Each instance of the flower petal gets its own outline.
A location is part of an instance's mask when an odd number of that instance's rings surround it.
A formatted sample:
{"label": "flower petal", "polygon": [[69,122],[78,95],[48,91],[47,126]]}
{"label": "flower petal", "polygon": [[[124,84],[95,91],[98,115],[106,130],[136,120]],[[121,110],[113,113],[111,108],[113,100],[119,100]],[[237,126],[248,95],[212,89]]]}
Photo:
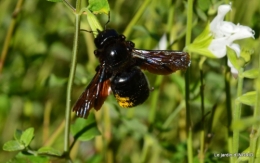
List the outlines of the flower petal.
{"label": "flower petal", "polygon": [[[234,43],[229,46],[229,47],[233,49],[236,53],[236,56],[239,57],[240,57],[241,50],[239,45]],[[238,75],[238,71],[235,67],[228,58],[228,63],[227,63],[230,68],[231,72],[233,76],[237,76]]]}
{"label": "flower petal", "polygon": [[212,31],[216,31],[216,28],[218,28],[218,25],[222,22],[223,22],[225,16],[231,9],[231,5],[222,5],[218,7],[218,13],[216,17],[214,18],[210,24],[210,30]]}
{"label": "flower petal", "polygon": [[240,57],[241,50],[239,44],[236,44],[234,43],[229,46],[236,52],[237,57]]}
{"label": "flower petal", "polygon": [[237,32],[239,32],[240,29],[234,24],[232,22],[228,22],[225,21],[221,22],[218,26],[215,31],[212,31],[212,32],[215,37],[215,38],[224,37],[228,37]]}
{"label": "flower petal", "polygon": [[216,56],[214,57],[220,58],[224,57],[226,54],[226,46],[227,46],[229,42],[227,42],[226,38],[222,37],[222,38],[213,39],[211,43],[208,48],[212,54],[213,53]]}
{"label": "flower petal", "polygon": [[233,41],[243,39],[252,37],[253,38],[254,38],[254,34],[255,34],[253,30],[250,28],[246,26],[243,26],[238,24],[237,26],[238,30],[237,32],[232,35],[227,39],[228,41],[228,42],[232,43]]}

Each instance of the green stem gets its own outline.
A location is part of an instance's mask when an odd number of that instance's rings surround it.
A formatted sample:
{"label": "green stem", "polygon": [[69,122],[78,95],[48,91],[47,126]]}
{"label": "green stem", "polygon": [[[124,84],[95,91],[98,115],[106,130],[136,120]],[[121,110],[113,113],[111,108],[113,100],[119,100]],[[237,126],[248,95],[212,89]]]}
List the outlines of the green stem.
{"label": "green stem", "polygon": [[[257,123],[253,125],[252,130],[250,134],[250,153],[256,154],[253,156],[255,157],[250,157],[249,160],[250,163],[253,163],[260,160],[256,160],[256,157],[257,151],[260,151],[260,142],[259,138],[260,132],[260,127],[259,123]],[[259,118],[260,114],[260,66],[258,66],[258,77],[256,83],[256,102],[254,110],[254,119],[255,119]],[[259,56],[259,64],[260,62],[260,54]],[[258,157],[257,159],[259,159]]]}
{"label": "green stem", "polygon": [[173,121],[180,112],[184,107],[185,103],[183,99],[180,103],[168,117],[165,122],[164,122],[162,126],[164,128],[162,129],[166,129],[169,128]]}
{"label": "green stem", "polygon": [[[150,124],[153,124],[155,117],[156,113],[156,109],[158,105],[157,104],[159,97],[158,99],[159,95],[159,89],[155,89],[153,92],[152,97],[151,108],[149,112],[149,118],[148,120]],[[159,75],[161,76],[157,76],[156,79],[155,84],[155,88],[159,88],[160,85],[162,81],[163,77],[164,76]]]}
{"label": "green stem", "polygon": [[44,144],[43,146],[51,146],[57,139],[62,132],[63,132],[65,124],[65,120],[63,121],[62,121],[60,125],[59,125],[48,139]]}
{"label": "green stem", "polygon": [[151,1],[152,0],[145,0],[142,5],[138,11],[135,15],[134,17],[127,26],[127,27],[124,32],[123,32],[126,37],[127,37],[129,36],[131,31],[133,28],[133,27],[139,19],[143,13],[145,9],[146,9],[148,5]]}
{"label": "green stem", "polygon": [[[226,62],[225,60],[226,65],[225,72],[225,79],[224,77],[225,82],[225,86],[226,102],[227,119],[227,127],[228,145],[228,149],[229,153],[232,153],[232,131],[230,127],[231,127],[232,115],[232,107],[231,102],[230,85],[230,78],[231,76],[229,67],[228,69],[227,60],[227,56],[226,58]],[[231,163],[233,159],[233,158],[234,157],[229,157]]]}
{"label": "green stem", "polygon": [[[190,68],[188,68],[185,75],[185,93],[186,111],[186,122],[187,128],[186,126],[186,131],[188,134],[188,142],[187,146],[188,150],[188,162],[191,163],[193,162],[193,158],[192,143],[192,128],[191,124],[190,107],[190,102],[189,104],[190,97],[189,90],[190,72]],[[186,38],[186,43],[185,41],[186,47],[191,43],[192,21],[193,7],[193,0],[188,0],[187,17],[187,21]]]}
{"label": "green stem", "polygon": [[[239,130],[235,129],[234,129],[233,134],[233,152],[231,153],[238,153],[239,145]],[[235,103],[235,107],[233,111],[233,122],[234,122],[240,119],[241,115],[241,104],[240,102],[236,100]],[[240,68],[238,74],[238,80],[237,93],[237,97],[240,97],[242,94],[243,82],[243,78],[242,74],[243,72],[243,68]],[[235,162],[237,159],[238,158],[234,158],[233,161]]]}
{"label": "green stem", "polygon": [[200,148],[199,157],[200,163],[203,163],[204,162],[204,158],[205,144],[204,145],[205,141],[205,117],[204,119],[205,115],[204,102],[204,90],[203,75],[204,77],[202,67],[201,65],[200,74],[200,78],[201,84],[200,88],[201,104],[201,117],[202,115],[201,124],[200,141],[201,145],[200,143]]}
{"label": "green stem", "polygon": [[21,9],[23,2],[23,0],[19,0],[16,5],[16,6],[12,15],[12,19],[10,25],[8,29],[7,34],[5,38],[3,48],[1,53],[0,64],[0,75],[2,71],[2,70],[5,60],[5,59],[7,55],[10,41],[16,24],[17,16]]}
{"label": "green stem", "polygon": [[147,159],[147,157],[149,153],[150,149],[151,151],[151,146],[153,143],[151,137],[149,135],[145,135],[144,138],[144,144],[141,155],[140,162],[141,163],[145,163]]}
{"label": "green stem", "polygon": [[76,64],[78,49],[78,44],[80,28],[80,8],[81,0],[77,0],[76,3],[75,23],[75,31],[74,36],[73,51],[72,56],[71,67],[68,81],[66,99],[66,107],[65,120],[65,124],[64,143],[64,153],[67,154],[69,153],[69,141],[70,125],[71,107],[71,95],[73,82],[76,68]]}
{"label": "green stem", "polygon": [[73,12],[77,11],[76,10],[67,0],[63,0],[63,3]]}

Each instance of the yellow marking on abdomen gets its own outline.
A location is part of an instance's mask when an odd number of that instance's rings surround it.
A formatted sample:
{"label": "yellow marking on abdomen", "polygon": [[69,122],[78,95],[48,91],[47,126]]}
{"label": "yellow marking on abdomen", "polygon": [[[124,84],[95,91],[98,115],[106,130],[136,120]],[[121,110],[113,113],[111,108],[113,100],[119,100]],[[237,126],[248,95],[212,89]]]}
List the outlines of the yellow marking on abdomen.
{"label": "yellow marking on abdomen", "polygon": [[131,102],[129,97],[120,97],[117,93],[115,96],[117,100],[119,105],[122,107],[126,108],[131,107],[133,106],[133,102]]}

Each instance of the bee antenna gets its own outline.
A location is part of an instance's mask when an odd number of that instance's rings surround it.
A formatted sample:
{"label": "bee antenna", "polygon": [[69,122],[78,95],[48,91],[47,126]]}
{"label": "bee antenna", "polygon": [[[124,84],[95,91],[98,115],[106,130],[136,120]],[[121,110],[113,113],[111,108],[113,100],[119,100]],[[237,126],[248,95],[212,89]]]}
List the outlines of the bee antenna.
{"label": "bee antenna", "polygon": [[105,31],[107,26],[107,25],[110,21],[110,10],[108,13],[108,20],[105,25]]}
{"label": "bee antenna", "polygon": [[93,31],[91,29],[90,31],[85,29],[80,29],[80,31],[89,32],[89,33],[93,33]]}
{"label": "bee antenna", "polygon": [[[80,29],[80,31],[82,31],[92,33],[97,32],[95,31],[89,30],[91,31],[84,29]],[[98,32],[99,32],[99,31],[98,30]]]}

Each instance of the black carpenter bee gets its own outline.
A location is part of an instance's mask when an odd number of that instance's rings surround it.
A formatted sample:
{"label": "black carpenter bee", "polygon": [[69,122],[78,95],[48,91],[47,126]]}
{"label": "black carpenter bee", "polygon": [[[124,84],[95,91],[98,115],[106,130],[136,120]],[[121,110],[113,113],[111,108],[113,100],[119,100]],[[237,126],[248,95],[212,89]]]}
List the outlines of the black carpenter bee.
{"label": "black carpenter bee", "polygon": [[107,29],[103,31],[100,31],[94,41],[95,45],[97,49],[93,52],[99,60],[100,65],[96,69],[96,74],[79,98],[73,108],[77,115],[77,116],[86,118],[88,116],[89,112],[92,107],[96,110],[100,109],[108,95],[112,91],[119,105],[125,108],[133,107],[142,103],[148,98],[150,90],[147,80],[141,69],[146,70],[152,73],[162,75],[170,74],[178,70],[185,70],[190,64],[190,57],[188,53],[179,51],[157,50],[142,50],[134,48],[134,43],[130,41],[125,41],[126,37],[124,35],[120,35],[113,29]]}

